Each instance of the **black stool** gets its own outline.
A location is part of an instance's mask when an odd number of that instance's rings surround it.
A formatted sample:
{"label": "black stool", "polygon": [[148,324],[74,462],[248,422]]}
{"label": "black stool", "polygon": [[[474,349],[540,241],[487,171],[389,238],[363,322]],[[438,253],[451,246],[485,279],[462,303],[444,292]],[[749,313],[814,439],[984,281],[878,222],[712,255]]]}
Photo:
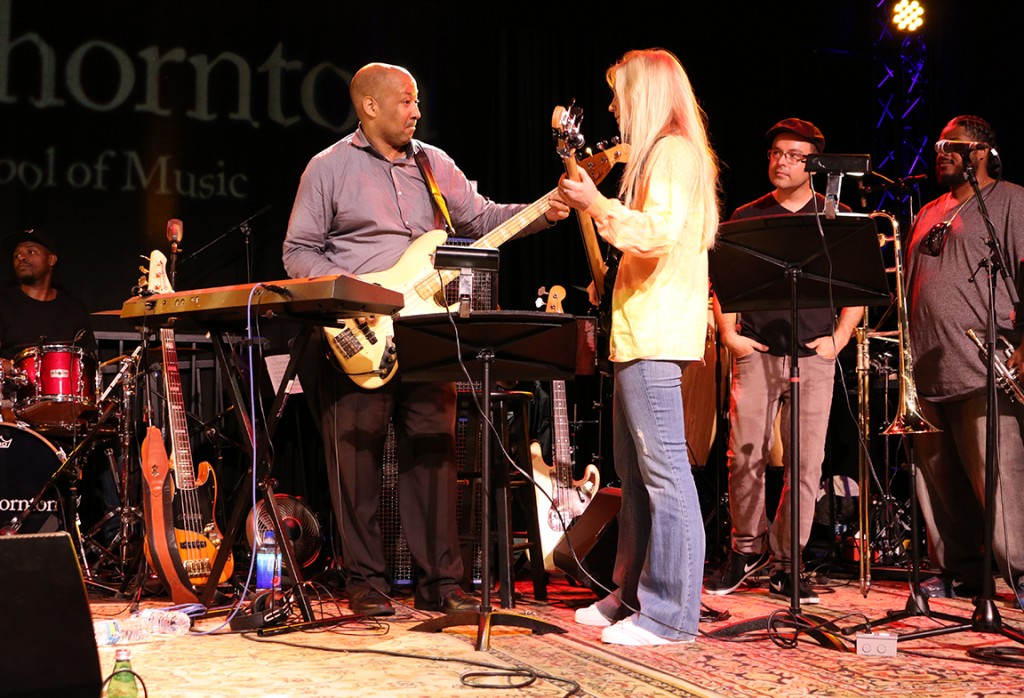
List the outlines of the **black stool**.
{"label": "black stool", "polygon": [[[492,510],[497,524],[491,545],[496,545],[497,555],[493,556],[497,570],[502,608],[514,608],[514,553],[524,551],[528,552],[535,600],[547,601],[546,574],[538,520],[536,492],[532,481],[521,474],[520,470],[532,473],[528,431],[529,421],[528,408],[533,399],[532,392],[500,389],[491,391],[492,411],[498,438],[491,438],[494,457],[487,462],[494,464],[491,476],[494,506]],[[473,483],[469,496],[463,497],[460,538],[466,575],[470,576],[477,550],[475,545],[479,540],[479,485],[481,457],[480,451],[481,417],[473,402],[473,395],[468,395],[469,406],[466,439],[466,471],[459,474],[460,479]],[[512,531],[512,500],[513,496],[521,508],[525,519],[525,531]],[[490,570],[481,570],[481,583],[490,583]],[[518,469],[509,463],[506,454],[515,458]],[[515,543],[516,536],[522,538],[523,542]],[[513,419],[517,424],[513,430]]]}

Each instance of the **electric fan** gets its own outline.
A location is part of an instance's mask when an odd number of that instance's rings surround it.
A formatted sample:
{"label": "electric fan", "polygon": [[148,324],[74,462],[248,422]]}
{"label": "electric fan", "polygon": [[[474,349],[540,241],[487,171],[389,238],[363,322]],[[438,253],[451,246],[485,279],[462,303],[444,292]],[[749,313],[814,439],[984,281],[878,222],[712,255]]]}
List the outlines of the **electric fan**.
{"label": "electric fan", "polygon": [[[281,523],[282,532],[276,532],[278,537],[286,535],[292,545],[296,561],[303,570],[309,567],[320,557],[322,542],[320,525],[315,514],[301,499],[285,494],[275,494],[275,504]],[[262,541],[264,532],[273,529],[273,522],[264,500],[260,500],[255,509],[257,513],[257,539]],[[253,511],[249,512],[246,523],[246,534],[251,550],[253,543]]]}

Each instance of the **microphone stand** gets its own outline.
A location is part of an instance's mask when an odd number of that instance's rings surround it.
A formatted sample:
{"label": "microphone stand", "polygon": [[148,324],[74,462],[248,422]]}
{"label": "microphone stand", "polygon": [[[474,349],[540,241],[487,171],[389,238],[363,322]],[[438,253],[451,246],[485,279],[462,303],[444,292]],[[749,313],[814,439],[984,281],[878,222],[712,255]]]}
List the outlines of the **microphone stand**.
{"label": "microphone stand", "polygon": [[171,239],[171,254],[169,262],[168,276],[168,280],[172,289],[176,287],[176,269],[179,250],[178,241],[177,239]]}
{"label": "microphone stand", "polygon": [[[986,243],[991,251],[990,255],[980,261],[978,271],[987,270],[989,297],[987,312],[986,350],[987,376],[986,388],[987,402],[983,547],[981,592],[975,600],[975,609],[970,619],[963,618],[961,624],[930,629],[898,635],[899,641],[966,631],[998,634],[1024,644],[1024,633],[1004,624],[994,603],[994,580],[992,571],[993,557],[992,547],[995,519],[996,478],[998,471],[998,444],[999,412],[995,362],[996,316],[995,311],[997,279],[1001,277],[1005,283],[1014,306],[1018,305],[1019,298],[1008,272],[1005,258],[983,198],[968,153],[962,157],[967,178],[979,203],[979,208],[988,232]],[[985,650],[976,650],[974,654],[983,655]]]}
{"label": "microphone stand", "polygon": [[268,204],[241,222],[226,231],[182,260],[183,263],[189,261],[217,243],[224,239],[233,232],[238,231],[243,234],[245,241],[245,253],[247,273],[247,283],[252,283],[252,267],[251,230],[250,222],[257,217],[265,213],[270,209],[270,205]]}

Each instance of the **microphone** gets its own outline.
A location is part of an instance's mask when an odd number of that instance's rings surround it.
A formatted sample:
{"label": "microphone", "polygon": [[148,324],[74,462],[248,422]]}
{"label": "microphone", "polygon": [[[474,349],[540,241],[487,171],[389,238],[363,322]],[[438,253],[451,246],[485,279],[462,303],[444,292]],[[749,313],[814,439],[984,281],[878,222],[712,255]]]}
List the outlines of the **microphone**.
{"label": "microphone", "polygon": [[934,149],[938,153],[968,153],[972,151],[990,149],[990,145],[983,142],[976,142],[952,140],[940,140],[935,143]]}
{"label": "microphone", "polygon": [[181,219],[169,219],[166,228],[166,234],[167,240],[173,244],[178,243],[181,241],[183,234],[183,225]]}
{"label": "microphone", "polygon": [[909,188],[911,185],[916,186],[916,183],[927,179],[929,175],[923,173],[921,174],[907,176],[894,181],[886,179],[882,184],[873,186],[865,185],[861,188],[863,193],[885,192],[893,189],[902,191]]}

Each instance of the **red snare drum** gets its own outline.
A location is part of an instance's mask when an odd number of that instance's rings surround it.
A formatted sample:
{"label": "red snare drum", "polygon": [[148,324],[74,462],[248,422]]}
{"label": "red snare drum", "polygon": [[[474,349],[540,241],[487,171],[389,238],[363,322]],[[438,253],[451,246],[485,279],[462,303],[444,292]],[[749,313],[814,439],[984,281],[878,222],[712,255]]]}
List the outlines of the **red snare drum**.
{"label": "red snare drum", "polygon": [[42,428],[73,428],[88,413],[95,412],[98,372],[95,357],[80,347],[65,345],[42,345],[25,349],[15,358],[15,366],[26,377],[26,384],[18,389],[14,409],[17,416],[31,425]]}

